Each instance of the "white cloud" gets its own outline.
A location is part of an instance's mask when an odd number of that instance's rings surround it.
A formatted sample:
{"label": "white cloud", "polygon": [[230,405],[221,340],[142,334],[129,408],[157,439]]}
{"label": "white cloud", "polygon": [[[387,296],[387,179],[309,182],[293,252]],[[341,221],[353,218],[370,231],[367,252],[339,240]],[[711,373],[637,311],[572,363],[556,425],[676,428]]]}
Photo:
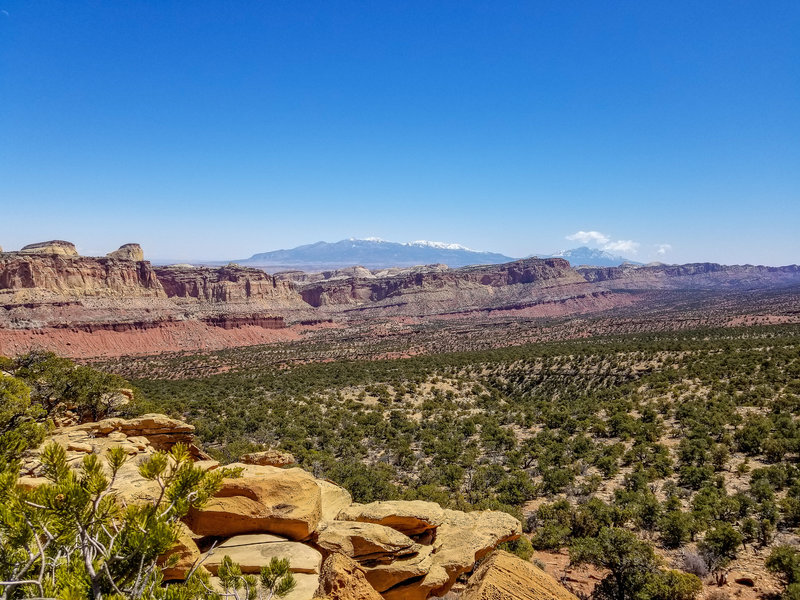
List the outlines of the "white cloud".
{"label": "white cloud", "polygon": [[632,240],[618,240],[616,241],[610,241],[601,246],[604,251],[619,252],[637,253],[640,244]]}
{"label": "white cloud", "polygon": [[597,247],[605,251],[629,253],[633,254],[637,253],[640,244],[632,240],[613,240],[610,236],[598,231],[582,231],[566,236],[566,239],[579,242],[579,243],[593,247]]}
{"label": "white cloud", "polygon": [[597,244],[601,245],[609,242],[611,238],[597,231],[579,231],[566,237],[567,240],[577,241],[583,244]]}
{"label": "white cloud", "polygon": [[672,248],[671,244],[657,244],[656,247],[656,253],[663,256],[664,255],[672,250]]}

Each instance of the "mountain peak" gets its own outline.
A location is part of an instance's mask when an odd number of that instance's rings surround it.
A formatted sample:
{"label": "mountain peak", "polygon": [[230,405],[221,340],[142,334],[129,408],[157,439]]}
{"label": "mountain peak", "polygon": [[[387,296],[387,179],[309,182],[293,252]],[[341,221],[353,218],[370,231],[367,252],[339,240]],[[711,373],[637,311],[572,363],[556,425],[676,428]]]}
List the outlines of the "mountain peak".
{"label": "mountain peak", "polygon": [[359,265],[372,269],[396,267],[408,267],[429,264],[445,264],[454,268],[465,266],[483,264],[496,264],[513,261],[515,258],[492,252],[476,251],[456,243],[419,240],[408,242],[392,242],[376,237],[369,237],[364,239],[350,238],[336,242],[319,242],[290,249],[259,253],[239,262],[266,268],[286,270],[297,269],[311,271],[334,270]]}
{"label": "mountain peak", "polygon": [[622,256],[615,255],[600,249],[583,246],[577,248],[566,250],[561,250],[551,255],[553,257],[563,258],[569,261],[571,265],[576,266],[580,265],[603,266],[617,266],[623,263],[626,263],[638,265],[643,264]]}

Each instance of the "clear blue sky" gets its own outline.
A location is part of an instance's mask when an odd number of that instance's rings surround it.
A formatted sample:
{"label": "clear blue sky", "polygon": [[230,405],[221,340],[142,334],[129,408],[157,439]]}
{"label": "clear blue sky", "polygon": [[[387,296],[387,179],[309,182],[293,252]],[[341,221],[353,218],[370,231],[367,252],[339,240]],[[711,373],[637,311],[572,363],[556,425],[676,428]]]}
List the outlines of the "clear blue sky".
{"label": "clear blue sky", "polygon": [[747,262],[781,264],[800,261],[800,1],[726,1],[378,2],[0,1],[0,245],[7,249],[50,238],[73,240],[84,254],[102,254],[129,240],[142,243],[149,258],[224,259],[321,240],[376,236],[396,241],[427,239],[454,242],[517,256],[575,246],[581,236],[597,246],[635,247],[638,260]]}

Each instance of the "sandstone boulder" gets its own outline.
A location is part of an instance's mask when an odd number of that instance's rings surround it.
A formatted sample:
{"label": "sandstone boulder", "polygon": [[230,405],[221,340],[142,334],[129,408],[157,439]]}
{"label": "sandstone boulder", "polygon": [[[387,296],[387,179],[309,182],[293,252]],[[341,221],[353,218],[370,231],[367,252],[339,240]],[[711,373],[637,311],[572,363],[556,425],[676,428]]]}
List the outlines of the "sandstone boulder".
{"label": "sandstone boulder", "polygon": [[180,531],[175,545],[159,559],[159,564],[164,565],[172,556],[176,555],[178,560],[174,565],[163,570],[163,577],[165,581],[178,580],[184,580],[197,561],[201,558],[201,554],[193,538],[190,530],[184,524],[179,523]]}
{"label": "sandstone boulder", "polygon": [[444,595],[452,586],[459,575],[472,569],[476,561],[486,555],[500,543],[518,538],[521,534],[521,524],[517,519],[506,513],[495,511],[478,511],[470,513],[442,509],[442,523],[437,529],[432,548],[432,561],[429,569],[423,578],[406,583],[400,583],[382,593],[386,600],[423,600],[432,595]]}
{"label": "sandstone boulder", "polygon": [[299,468],[283,469],[274,467],[248,465],[233,463],[230,468],[242,467],[242,477],[225,479],[219,492],[200,510],[192,510],[186,520],[193,532],[200,535],[229,536],[248,533],[271,533],[288,537],[295,540],[304,540],[316,531],[321,517],[321,493],[315,479],[308,473]]}
{"label": "sandstone boulder", "polygon": [[332,554],[323,563],[317,596],[330,600],[382,600],[381,596],[370,584],[365,577],[364,572],[358,564],[349,558],[340,554]]}
{"label": "sandstone boulder", "polygon": [[275,450],[267,450],[265,451],[251,453],[241,456],[240,461],[245,464],[267,466],[283,467],[296,464],[296,460],[292,454]]}
{"label": "sandstone boulder", "polygon": [[345,489],[327,480],[317,479],[316,481],[321,490],[322,510],[322,521],[331,521],[336,519],[338,515],[344,508],[348,507],[353,503],[351,494]]}
{"label": "sandstone boulder", "polygon": [[107,257],[119,260],[143,261],[144,257],[143,250],[139,244],[133,243],[129,243],[121,246],[118,250],[108,253]]}
{"label": "sandstone boulder", "polygon": [[577,600],[576,596],[569,592],[555,579],[530,563],[504,551],[496,551],[484,562],[479,566],[470,578],[467,587],[461,596],[461,600]]}
{"label": "sandstone boulder", "polygon": [[[433,548],[429,546],[421,546],[416,553],[396,558],[390,562],[383,562],[369,561],[360,563],[364,569],[366,578],[375,589],[383,593],[399,585],[409,585],[413,587],[413,581],[425,577],[434,566],[434,560],[432,554]],[[446,583],[443,577],[442,584]],[[425,590],[420,593],[426,594]]]}
{"label": "sandstone boulder", "polygon": [[215,547],[203,564],[212,574],[216,575],[220,564],[226,555],[239,564],[243,573],[259,573],[262,566],[268,565],[273,557],[289,559],[290,565],[290,570],[295,573],[319,574],[322,563],[322,556],[319,551],[308,545],[269,534],[237,535]]}
{"label": "sandstone boulder", "polygon": [[317,544],[328,552],[343,554],[358,561],[381,561],[388,562],[397,557],[418,553],[420,546],[407,536],[393,529],[378,524],[340,521],[331,521],[324,524],[318,535]]}
{"label": "sandstone boulder", "polygon": [[437,503],[422,501],[380,501],[367,504],[353,504],[340,512],[337,519],[347,521],[355,521],[380,524],[394,529],[406,535],[418,535],[439,526],[444,521],[444,511]]}
{"label": "sandstone boulder", "polygon": [[24,246],[19,252],[27,254],[51,254],[65,256],[78,256],[77,248],[70,242],[59,240],[53,240],[51,241],[35,243]]}

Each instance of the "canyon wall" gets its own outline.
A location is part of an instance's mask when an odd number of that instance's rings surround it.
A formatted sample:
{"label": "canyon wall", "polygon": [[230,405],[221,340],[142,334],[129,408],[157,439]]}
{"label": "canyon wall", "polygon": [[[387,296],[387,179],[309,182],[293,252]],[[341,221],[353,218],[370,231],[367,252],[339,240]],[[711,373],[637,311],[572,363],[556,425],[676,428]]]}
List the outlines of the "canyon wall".
{"label": "canyon wall", "polygon": [[40,290],[70,297],[92,296],[152,298],[167,297],[149,262],[124,260],[106,257],[94,258],[62,254],[12,252],[0,254],[0,291]]}
{"label": "canyon wall", "polygon": [[171,266],[152,267],[137,244],[127,244],[103,257],[81,257],[70,242],[54,241],[33,244],[15,252],[0,252],[0,354],[12,354],[35,348],[51,348],[71,356],[147,353],[178,350],[195,351],[297,339],[312,330],[367,325],[400,318],[426,319],[523,318],[558,318],[630,307],[647,299],[642,289],[654,294],[661,290],[732,290],[800,286],[800,267],[727,266],[709,263],[573,269],[565,259],[526,259],[503,264],[451,269],[444,265],[374,270],[356,267],[314,274],[291,272],[270,275],[261,270],[232,264],[218,267]]}
{"label": "canyon wall", "polygon": [[251,301],[257,300],[271,302],[294,302],[299,298],[289,281],[279,280],[263,271],[231,264],[220,268],[179,266],[156,267],[155,272],[168,297],[172,298],[189,299],[217,303]]}
{"label": "canyon wall", "polygon": [[746,265],[723,265],[715,263],[693,263],[681,265],[667,265],[661,264],[638,266],[628,264],[617,267],[580,267],[576,269],[587,282],[600,284],[607,289],[687,289],[698,290],[721,289],[747,289],[771,287],[782,287],[800,284],[800,266],[792,265],[777,267]]}
{"label": "canyon wall", "polygon": [[562,259],[527,259],[504,264],[450,269],[439,267],[413,269],[383,277],[361,277],[337,278],[309,283],[301,286],[302,299],[313,307],[361,304],[369,302],[377,303],[390,299],[398,299],[411,294],[418,295],[427,293],[430,297],[444,291],[451,299],[479,296],[488,298],[498,294],[498,289],[526,284],[526,290],[551,288],[556,286],[585,285],[586,281],[570,267],[569,263]]}

